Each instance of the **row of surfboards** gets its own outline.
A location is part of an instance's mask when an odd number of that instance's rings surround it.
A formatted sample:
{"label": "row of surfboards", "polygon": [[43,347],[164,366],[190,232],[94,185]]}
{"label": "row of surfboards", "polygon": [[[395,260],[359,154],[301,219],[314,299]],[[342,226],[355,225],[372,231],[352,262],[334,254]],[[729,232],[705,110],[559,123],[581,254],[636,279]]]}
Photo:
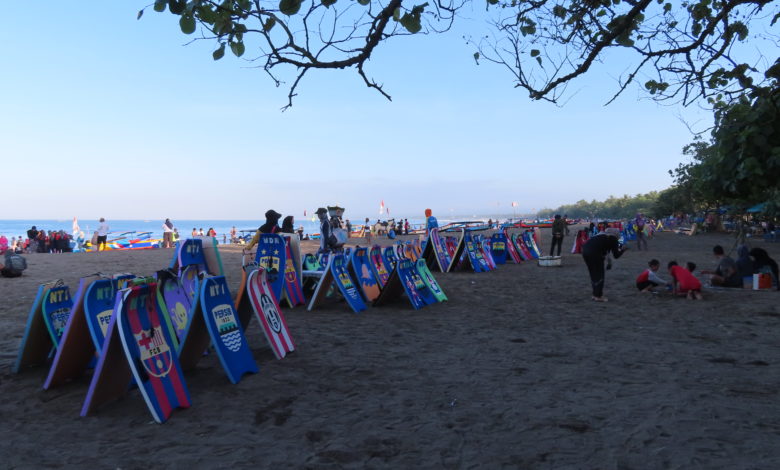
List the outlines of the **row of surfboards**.
{"label": "row of surfboards", "polygon": [[[222,272],[222,264],[216,244],[202,244],[209,239],[189,239],[179,243],[169,267],[148,278],[125,274],[110,276],[96,274],[82,278],[74,296],[61,280],[41,285],[31,309],[14,371],[19,372],[30,367],[51,362],[44,390],[72,381],[90,369],[94,370],[81,414],[86,415],[127,393],[131,383],[138,387],[154,419],[159,422],[166,421],[175,408],[191,406],[183,372],[193,368],[212,344],[230,382],[237,383],[244,374],[258,372],[244,333],[254,313],[276,357],[280,359],[296,349],[277,299],[284,298],[291,306],[304,299],[299,282],[295,293],[297,274],[293,253],[298,251],[295,237],[286,240],[279,235],[262,236],[254,261],[244,264],[241,284],[234,303]],[[362,299],[361,295],[373,296],[367,269],[366,249],[357,248],[347,256],[340,254],[329,257],[316,279],[316,286],[309,310],[332,295],[336,286],[353,309]],[[397,260],[391,274],[382,278],[385,301],[401,297],[405,291],[415,309],[446,299],[424,262],[405,258]],[[409,252],[416,256],[419,246]],[[376,295],[375,304],[382,303]]]}
{"label": "row of surfboards", "polygon": [[488,238],[464,229],[459,237],[443,236],[434,228],[430,232],[421,256],[428,261],[428,265],[442,272],[451,272],[461,270],[472,270],[476,272],[484,272],[496,269],[497,265],[505,264],[508,259],[516,263],[539,258],[541,254],[530,230],[511,234],[505,229],[492,235]]}
{"label": "row of surfboards", "polygon": [[93,373],[81,413],[83,417],[99,407],[124,395],[134,385],[138,387],[154,419],[158,422],[166,421],[176,407],[187,408],[191,403],[183,372],[192,369],[212,345],[229,380],[236,384],[244,374],[259,372],[244,333],[252,317],[256,317],[275,356],[280,359],[296,348],[267,279],[267,272],[261,267],[248,268],[241,288],[246,300],[243,310],[237,310],[221,270],[221,262],[215,245],[204,247],[201,240],[192,239],[179,244],[170,267],[148,278],[125,274],[110,276],[96,274],[82,278],[74,296],[60,280],[40,286],[31,310],[14,369],[17,373],[37,365],[52,363],[43,389],[49,389],[76,379],[92,368]]}

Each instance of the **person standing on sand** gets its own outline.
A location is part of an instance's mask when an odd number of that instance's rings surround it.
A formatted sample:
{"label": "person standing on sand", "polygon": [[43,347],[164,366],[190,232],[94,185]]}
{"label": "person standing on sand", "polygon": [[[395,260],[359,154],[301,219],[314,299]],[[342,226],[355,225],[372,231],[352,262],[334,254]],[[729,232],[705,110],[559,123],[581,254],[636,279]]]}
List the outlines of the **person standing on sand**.
{"label": "person standing on sand", "polygon": [[620,245],[619,240],[620,231],[616,228],[610,227],[603,232],[591,238],[583,245],[582,250],[583,257],[588,269],[592,286],[592,300],[600,302],[606,302],[607,298],[603,296],[603,292],[605,280],[605,271],[604,262],[608,254],[612,254],[616,260],[629,248]]}
{"label": "person standing on sand", "polygon": [[236,243],[236,239],[237,231],[235,226],[233,226],[230,231],[230,237],[231,243]]}
{"label": "person standing on sand", "polygon": [[283,233],[294,234],[295,231],[294,226],[294,216],[290,215],[284,218],[282,222],[282,226],[280,232]]}
{"label": "person standing on sand", "polygon": [[641,252],[643,244],[646,252],[648,249],[648,247],[644,232],[645,228],[646,221],[642,213],[637,213],[634,222],[636,226],[637,249]]}
{"label": "person standing on sand", "polygon": [[98,233],[97,242],[97,247],[98,251],[105,250],[106,246],[107,239],[107,235],[109,231],[109,226],[106,222],[104,218],[101,217],[99,220],[100,223],[97,228],[97,235]]}
{"label": "person standing on sand", "polygon": [[550,256],[553,256],[553,252],[557,244],[557,256],[561,256],[561,251],[563,239],[566,231],[566,224],[565,220],[561,218],[560,214],[556,214],[553,221],[551,230],[552,232],[552,241],[550,251]]}
{"label": "person standing on sand", "polygon": [[164,223],[162,227],[163,229],[163,241],[162,248],[173,248],[173,235],[174,227],[170,219],[166,218]]}

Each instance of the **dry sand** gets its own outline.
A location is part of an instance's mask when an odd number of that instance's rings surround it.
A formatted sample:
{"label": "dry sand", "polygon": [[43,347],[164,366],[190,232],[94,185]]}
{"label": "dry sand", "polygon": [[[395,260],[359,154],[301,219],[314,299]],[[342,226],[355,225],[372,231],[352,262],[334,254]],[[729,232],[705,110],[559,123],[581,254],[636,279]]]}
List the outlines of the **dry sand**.
{"label": "dry sand", "polygon": [[[154,424],[137,389],[88,418],[78,417],[90,377],[44,392],[45,368],[10,374],[31,303],[39,283],[60,277],[75,288],[79,277],[98,271],[148,274],[167,265],[173,250],[28,256],[29,268],[22,279],[0,279],[0,467],[145,468],[546,468],[621,469],[688,468],[761,469],[780,468],[780,293],[773,291],[707,291],[703,302],[637,293],[633,282],[649,259],[695,261],[701,270],[712,265],[711,247],[719,242],[728,249],[734,244],[730,235],[703,234],[692,237],[663,233],[650,240],[650,252],[629,252],[607,273],[606,292],[610,303],[591,302],[587,271],[579,255],[565,255],[563,268],[508,264],[489,274],[455,273],[436,275],[451,301],[415,311],[405,304],[374,308],[356,316],[342,303],[308,313],[303,307],[283,310],[299,350],[284,360],[275,361],[254,319],[247,334],[261,371],[231,386],[214,355],[203,358],[196,370],[185,375],[194,406],[176,412],[165,425]],[[235,290],[240,280],[240,250],[228,248],[222,250],[230,287]],[[780,245],[757,242],[779,260]],[[549,247],[546,231],[542,243]]]}

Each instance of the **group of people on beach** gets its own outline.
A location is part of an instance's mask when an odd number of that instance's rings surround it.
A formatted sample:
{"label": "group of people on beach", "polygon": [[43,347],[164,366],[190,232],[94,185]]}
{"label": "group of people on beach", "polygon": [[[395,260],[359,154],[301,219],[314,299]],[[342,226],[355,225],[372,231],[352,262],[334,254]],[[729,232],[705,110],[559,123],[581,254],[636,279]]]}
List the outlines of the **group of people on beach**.
{"label": "group of people on beach", "polygon": [[21,235],[17,237],[12,237],[10,241],[4,235],[0,235],[0,254],[4,254],[7,250],[18,254],[41,253],[57,253],[72,252],[71,242],[73,239],[72,235],[62,230],[38,230],[35,225],[27,231],[27,238]]}

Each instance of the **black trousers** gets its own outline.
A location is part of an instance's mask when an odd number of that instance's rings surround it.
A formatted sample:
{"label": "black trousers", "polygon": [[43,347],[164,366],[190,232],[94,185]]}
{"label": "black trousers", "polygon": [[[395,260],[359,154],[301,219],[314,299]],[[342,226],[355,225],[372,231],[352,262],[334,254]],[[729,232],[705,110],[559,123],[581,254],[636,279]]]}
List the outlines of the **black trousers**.
{"label": "black trousers", "polygon": [[602,297],[605,277],[604,258],[599,255],[594,256],[582,255],[588,269],[592,286],[592,292],[594,297]]}
{"label": "black trousers", "polygon": [[563,237],[555,238],[557,237],[553,236],[550,251],[550,256],[553,256],[553,252],[557,244],[558,249],[557,252],[557,256],[560,256],[561,252]]}

